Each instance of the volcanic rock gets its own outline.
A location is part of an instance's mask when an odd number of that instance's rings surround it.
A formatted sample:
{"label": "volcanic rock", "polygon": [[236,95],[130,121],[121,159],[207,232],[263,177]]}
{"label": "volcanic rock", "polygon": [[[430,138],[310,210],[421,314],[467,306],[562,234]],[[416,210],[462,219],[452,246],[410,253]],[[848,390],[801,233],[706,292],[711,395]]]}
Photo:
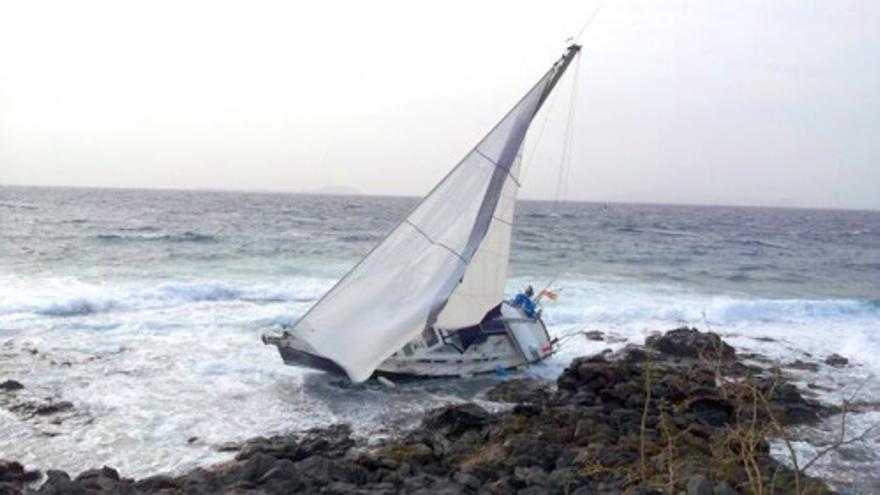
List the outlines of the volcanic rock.
{"label": "volcanic rock", "polygon": [[825,358],[824,362],[830,366],[835,367],[843,367],[849,364],[849,360],[846,358],[835,353],[830,355]]}
{"label": "volcanic rock", "polygon": [[13,380],[7,380],[0,383],[0,391],[15,391],[23,389],[25,387],[20,382]]}
{"label": "volcanic rock", "polygon": [[646,339],[646,347],[652,348],[671,356],[696,359],[701,358],[713,360],[719,359],[724,360],[733,360],[736,356],[735,349],[726,343],[716,334],[711,332],[703,333],[695,328],[681,327],[657,336],[651,336]]}

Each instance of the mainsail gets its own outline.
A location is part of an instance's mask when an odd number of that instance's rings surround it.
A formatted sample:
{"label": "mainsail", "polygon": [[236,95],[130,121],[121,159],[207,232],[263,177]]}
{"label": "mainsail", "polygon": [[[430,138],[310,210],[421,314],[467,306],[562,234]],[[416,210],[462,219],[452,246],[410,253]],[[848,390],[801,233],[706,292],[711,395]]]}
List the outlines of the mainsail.
{"label": "mainsail", "polygon": [[297,322],[291,332],[309,347],[308,352],[331,360],[342,368],[353,382],[359,382],[368,378],[382,362],[429,326],[437,324],[449,329],[476,324],[502,298],[508,260],[514,203],[518,186],[519,156],[526,133],[535,115],[580,49],[578,45],[571,45],[563,56],[489,133],[378,245]]}

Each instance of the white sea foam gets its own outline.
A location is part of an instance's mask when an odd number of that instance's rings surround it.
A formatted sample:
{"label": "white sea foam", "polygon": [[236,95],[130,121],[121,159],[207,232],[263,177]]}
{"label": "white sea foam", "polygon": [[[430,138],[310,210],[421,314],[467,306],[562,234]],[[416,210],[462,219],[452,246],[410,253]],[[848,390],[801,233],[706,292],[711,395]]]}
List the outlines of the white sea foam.
{"label": "white sea foam", "polygon": [[116,284],[90,284],[75,279],[59,278],[24,280],[19,277],[5,277],[0,282],[0,315],[31,314],[54,317],[80,316],[113,311],[132,311],[165,308],[201,302],[242,300],[260,303],[283,302],[293,303],[313,301],[326,291],[331,281],[323,279],[296,277],[280,280],[275,284],[255,283],[230,283],[217,281],[160,283],[146,286],[128,283]]}
{"label": "white sea foam", "polygon": [[[414,420],[420,410],[469,398],[486,384],[466,381],[375,389],[370,386],[343,387],[330,377],[284,366],[273,348],[261,345],[259,335],[289,326],[333,283],[332,279],[282,275],[272,281],[235,278],[216,280],[130,280],[94,282],[76,278],[30,277],[5,275],[0,286],[0,342],[7,342],[7,358],[0,363],[0,376],[12,376],[26,384],[28,393],[71,400],[85,420],[61,425],[33,425],[0,410],[0,452],[36,465],[76,471],[103,464],[120,467],[126,475],[140,476],[162,471],[178,471],[226,458],[214,449],[218,443],[260,435],[339,422],[351,422],[362,435],[382,434]],[[880,312],[875,302],[851,300],[757,299],[696,293],[662,285],[649,285],[623,280],[563,280],[560,302],[546,304],[545,319],[555,335],[586,328],[603,330],[618,341],[611,343],[572,338],[557,356],[528,372],[551,380],[573,357],[644,340],[646,333],[688,324],[722,333],[735,347],[788,361],[810,352],[817,360],[834,351],[850,358],[855,365],[842,370],[823,365],[815,379],[842,389],[880,370]],[[521,287],[527,280],[514,279],[509,289]],[[880,395],[873,382],[867,393]],[[36,356],[24,351],[25,347],[38,350]]]}

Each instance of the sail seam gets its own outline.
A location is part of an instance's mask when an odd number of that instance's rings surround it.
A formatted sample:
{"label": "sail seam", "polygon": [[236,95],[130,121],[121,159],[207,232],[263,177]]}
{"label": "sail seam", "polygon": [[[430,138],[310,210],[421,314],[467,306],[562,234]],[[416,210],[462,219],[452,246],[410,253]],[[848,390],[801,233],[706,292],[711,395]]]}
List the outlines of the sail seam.
{"label": "sail seam", "polygon": [[432,244],[437,245],[447,250],[458,258],[463,262],[467,265],[467,263],[461,255],[453,249],[447,245],[441,242],[437,241],[433,239],[425,232],[413,223],[408,219],[406,219],[403,221],[413,227],[416,231],[424,237]]}
{"label": "sail seam", "polygon": [[509,168],[504,168],[502,167],[478,148],[475,148],[476,153],[478,154],[498,168],[502,168],[516,185],[518,188],[522,186],[521,185],[518,180],[514,177]]}
{"label": "sail seam", "polygon": [[513,223],[494,215],[493,214],[493,219],[513,227]]}

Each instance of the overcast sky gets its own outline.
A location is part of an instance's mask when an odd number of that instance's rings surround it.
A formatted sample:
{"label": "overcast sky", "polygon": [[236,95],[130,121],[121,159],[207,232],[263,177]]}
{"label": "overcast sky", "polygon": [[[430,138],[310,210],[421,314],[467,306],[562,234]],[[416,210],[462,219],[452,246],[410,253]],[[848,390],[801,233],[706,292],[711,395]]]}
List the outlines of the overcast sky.
{"label": "overcast sky", "polygon": [[[574,35],[599,3],[595,1],[361,1],[281,2],[247,1],[53,2],[0,2],[0,184],[311,191],[342,187],[372,194],[423,195],[463,156],[563,52],[567,36]],[[577,80],[572,165],[564,196],[578,200],[880,208],[880,1],[655,1],[608,1],[584,35]],[[570,70],[546,116],[548,125],[539,142],[530,136],[523,197],[555,197],[565,114],[574,81]]]}

